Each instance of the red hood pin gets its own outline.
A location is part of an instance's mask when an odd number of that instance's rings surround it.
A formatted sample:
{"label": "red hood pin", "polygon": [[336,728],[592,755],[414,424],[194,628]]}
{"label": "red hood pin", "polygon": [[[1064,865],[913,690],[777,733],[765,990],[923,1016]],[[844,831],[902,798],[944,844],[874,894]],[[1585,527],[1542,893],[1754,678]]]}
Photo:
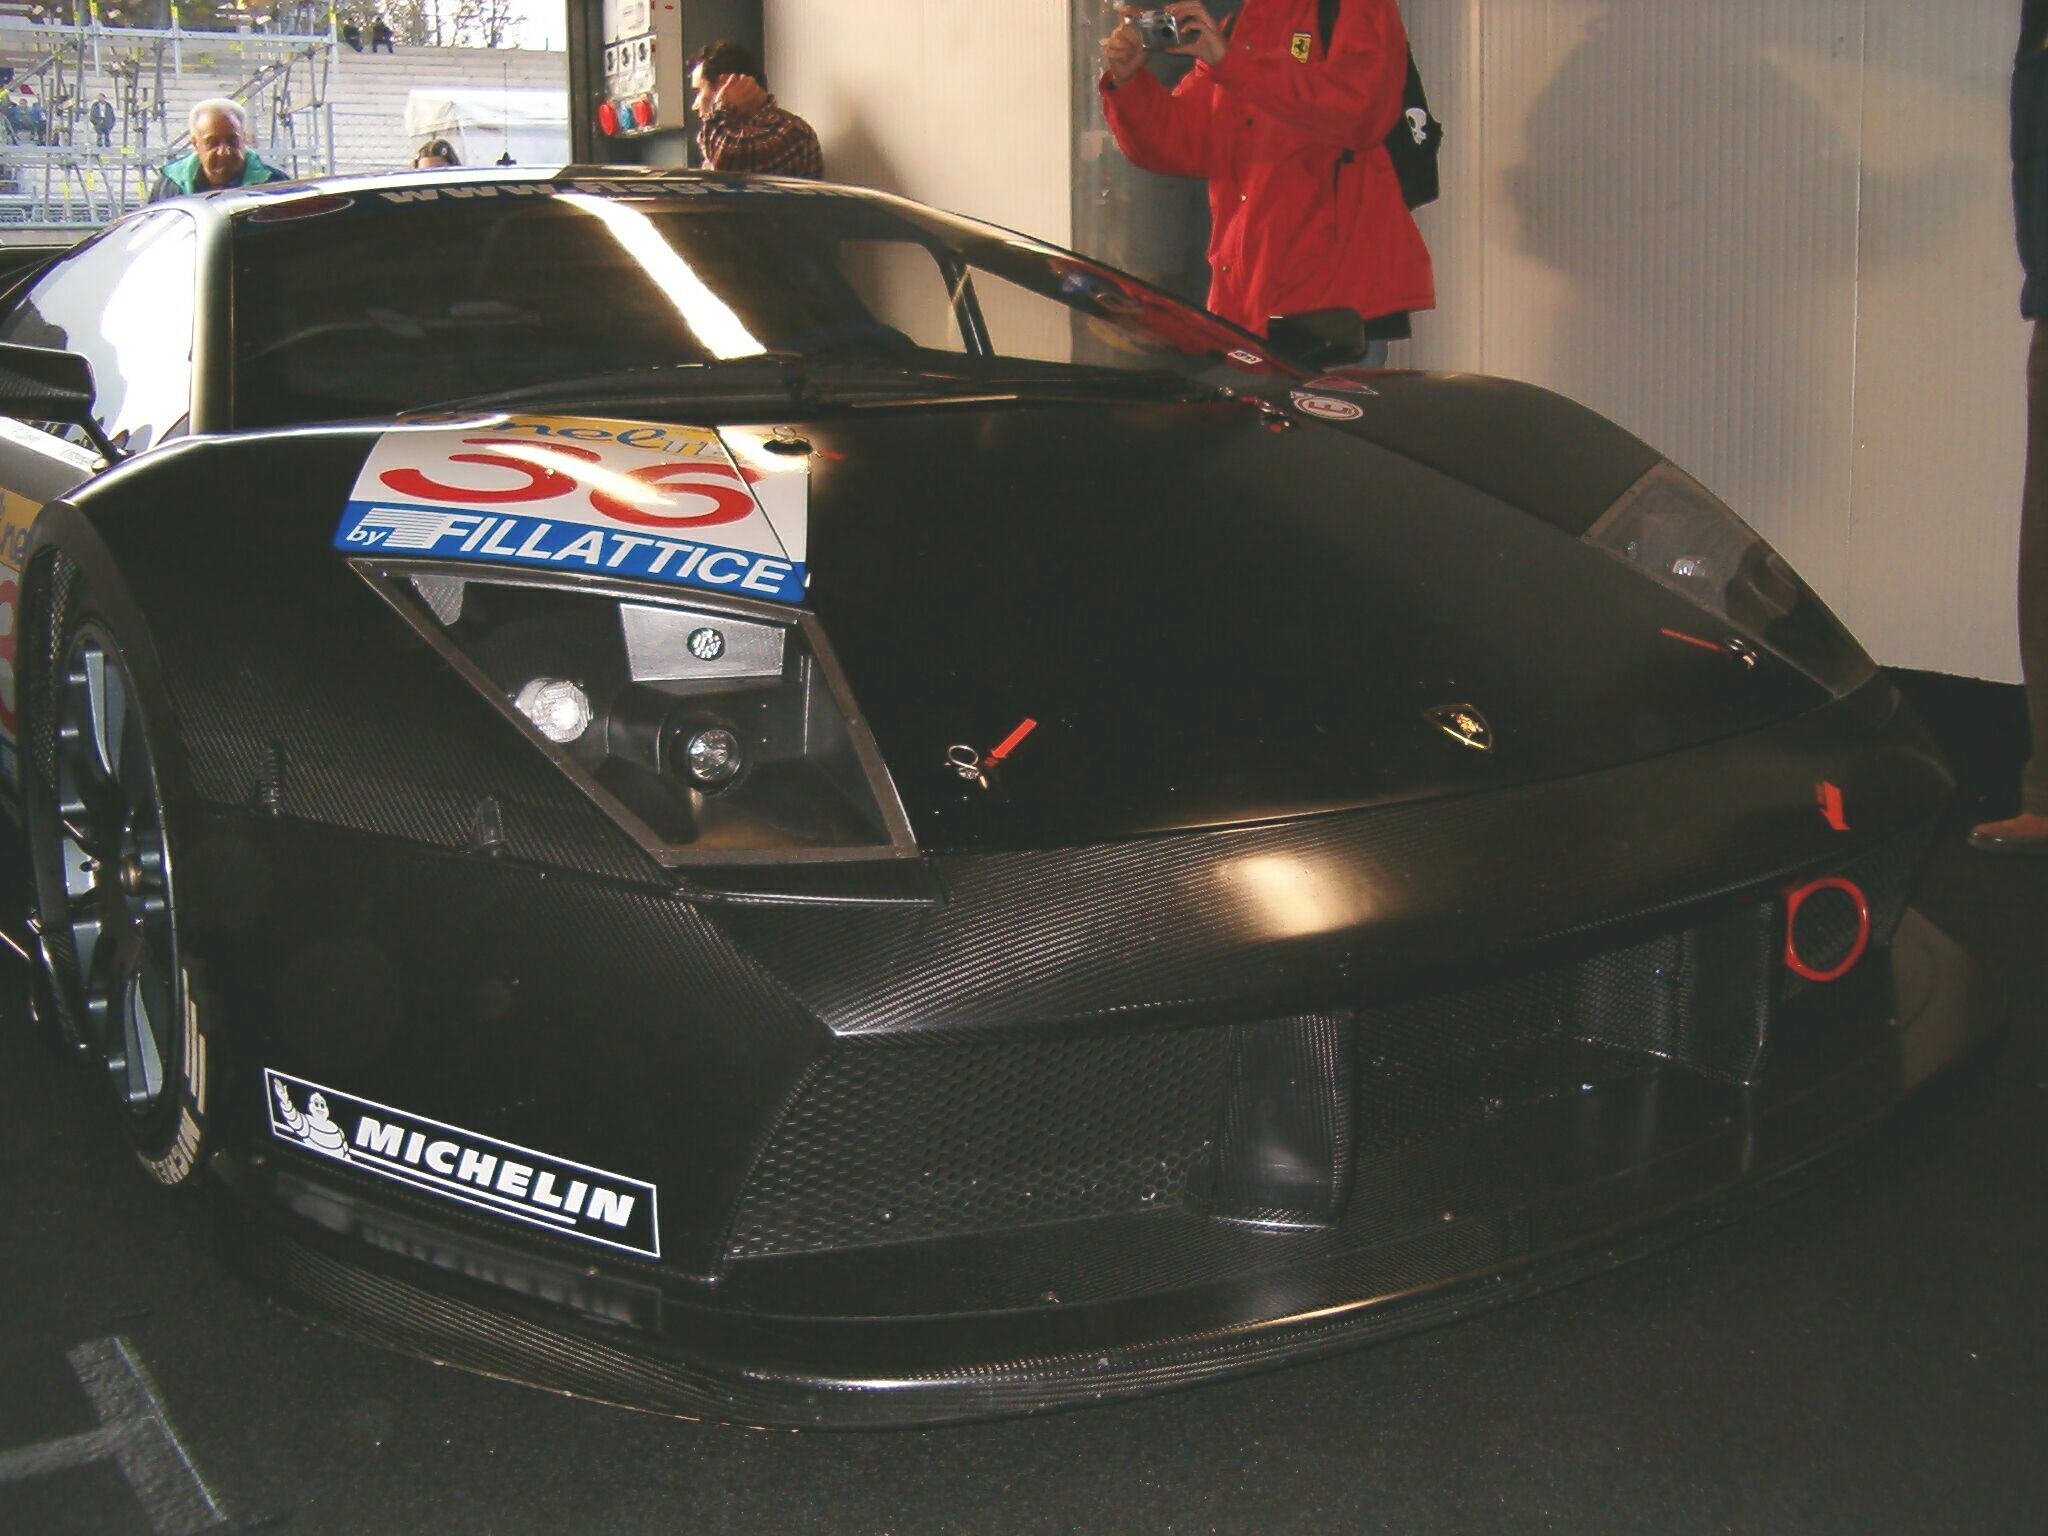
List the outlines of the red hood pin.
{"label": "red hood pin", "polygon": [[1833,782],[1821,781],[1817,786],[1817,803],[1823,817],[1834,831],[1843,832],[1850,830],[1846,817],[1842,792]]}

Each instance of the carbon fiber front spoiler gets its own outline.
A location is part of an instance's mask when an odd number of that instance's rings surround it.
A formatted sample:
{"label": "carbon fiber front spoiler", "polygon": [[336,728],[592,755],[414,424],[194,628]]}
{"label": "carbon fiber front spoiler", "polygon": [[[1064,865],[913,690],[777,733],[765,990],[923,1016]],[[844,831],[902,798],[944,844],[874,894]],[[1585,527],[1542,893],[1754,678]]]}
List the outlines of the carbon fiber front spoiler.
{"label": "carbon fiber front spoiler", "polygon": [[[1893,941],[1890,966],[1861,989],[1806,997],[1765,1078],[1744,1088],[1655,1075],[1553,1105],[1519,1123],[1473,1133],[1456,1207],[1340,1254],[1160,1295],[998,1314],[802,1316],[764,1310],[744,1271],[715,1287],[671,1287],[545,1260],[445,1230],[351,1190],[315,1184],[261,1151],[219,1158],[221,1235],[228,1261],[281,1303],[351,1336],[446,1363],[635,1408],[767,1426],[818,1428],[909,1426],[1037,1413],[1192,1385],[1435,1325],[1630,1260],[1796,1186],[1796,1176],[1882,1120],[1938,1076],[1995,1039],[2004,1001],[1979,981],[1961,948],[1914,912]],[[1434,1148],[1415,1178],[1442,1177],[1457,1149]],[[1512,1170],[1490,1188],[1468,1178],[1477,1166]],[[922,1262],[942,1265],[954,1256],[937,1244]]]}

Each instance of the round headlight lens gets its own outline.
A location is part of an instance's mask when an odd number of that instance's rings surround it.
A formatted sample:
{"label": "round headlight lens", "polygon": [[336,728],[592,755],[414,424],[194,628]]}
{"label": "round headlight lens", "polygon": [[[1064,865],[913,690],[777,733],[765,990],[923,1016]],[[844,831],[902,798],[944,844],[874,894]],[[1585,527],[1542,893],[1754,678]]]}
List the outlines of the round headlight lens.
{"label": "round headlight lens", "polygon": [[563,679],[535,678],[524,685],[514,699],[515,707],[549,740],[558,744],[568,744],[580,738],[589,726],[594,715],[588,697],[576,683]]}
{"label": "round headlight lens", "polygon": [[703,789],[718,788],[732,781],[740,771],[744,760],[740,741],[735,733],[722,727],[705,727],[692,732],[687,739],[683,753],[686,770],[690,778]]}

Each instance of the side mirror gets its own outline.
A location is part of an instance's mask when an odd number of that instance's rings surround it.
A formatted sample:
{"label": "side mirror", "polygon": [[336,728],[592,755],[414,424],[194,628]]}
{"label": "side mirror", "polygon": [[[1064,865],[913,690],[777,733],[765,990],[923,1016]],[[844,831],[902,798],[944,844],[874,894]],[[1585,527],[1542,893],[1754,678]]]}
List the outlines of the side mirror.
{"label": "side mirror", "polygon": [[1358,313],[1345,307],[1271,318],[1268,325],[1267,343],[1276,354],[1299,366],[1319,369],[1355,362],[1363,353],[1368,341],[1365,321]]}
{"label": "side mirror", "polygon": [[0,343],[0,415],[28,421],[54,421],[80,426],[109,463],[121,457],[94,417],[95,389],[90,361],[82,355],[67,351]]}

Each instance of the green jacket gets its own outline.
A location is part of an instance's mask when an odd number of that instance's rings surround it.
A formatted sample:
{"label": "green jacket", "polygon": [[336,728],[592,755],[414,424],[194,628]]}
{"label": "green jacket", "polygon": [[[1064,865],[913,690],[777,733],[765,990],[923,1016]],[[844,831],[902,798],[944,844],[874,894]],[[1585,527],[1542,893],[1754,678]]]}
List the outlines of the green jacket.
{"label": "green jacket", "polygon": [[[199,155],[195,152],[169,163],[165,166],[149,199],[151,203],[215,188],[200,186],[201,172]],[[290,179],[285,173],[269,165],[253,152],[245,154],[244,170],[238,185],[252,186]]]}

